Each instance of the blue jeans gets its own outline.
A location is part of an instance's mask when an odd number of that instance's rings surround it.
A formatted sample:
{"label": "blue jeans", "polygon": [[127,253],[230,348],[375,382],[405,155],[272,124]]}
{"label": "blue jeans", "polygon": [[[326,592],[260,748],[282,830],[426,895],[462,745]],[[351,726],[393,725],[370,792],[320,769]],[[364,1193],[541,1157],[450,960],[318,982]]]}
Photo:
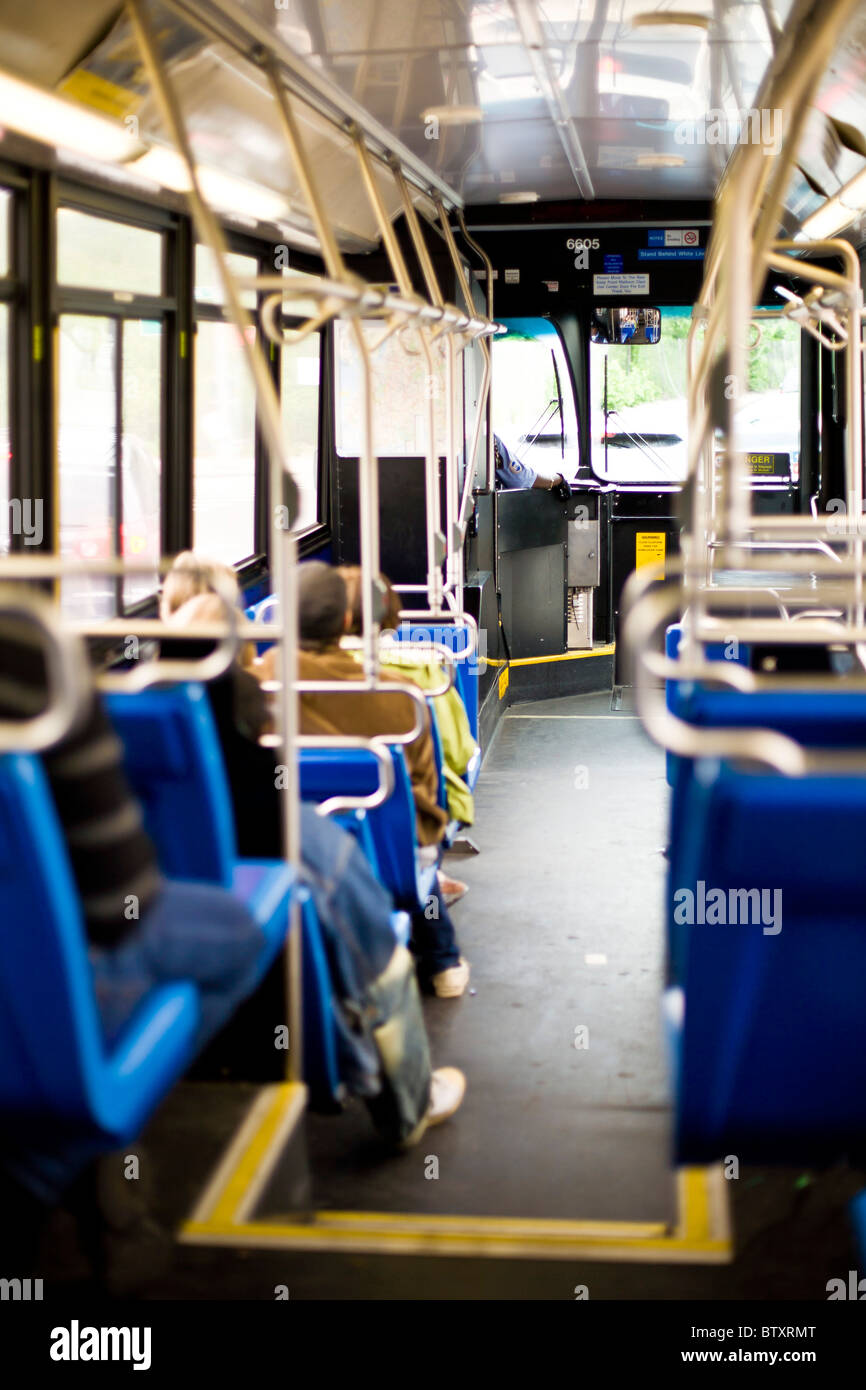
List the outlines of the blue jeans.
{"label": "blue jeans", "polygon": [[438,887],[434,885],[426,906],[412,915],[412,949],[416,956],[419,979],[423,986],[429,986],[434,975],[459,964],[460,956],[454,926]]}
{"label": "blue jeans", "polygon": [[[159,897],[130,936],[114,949],[91,947],[90,956],[96,999],[107,1043],[110,1047],[143,999],[155,986],[174,980],[192,981],[199,988],[201,1016],[195,1047],[199,1052],[224,1024],[255,986],[259,959],[265,937],[240,902],[222,889],[201,884],[167,882]],[[105,1148],[97,1139],[59,1138],[48,1148],[4,1144],[0,1162],[9,1174],[42,1202],[52,1206],[95,1156]]]}

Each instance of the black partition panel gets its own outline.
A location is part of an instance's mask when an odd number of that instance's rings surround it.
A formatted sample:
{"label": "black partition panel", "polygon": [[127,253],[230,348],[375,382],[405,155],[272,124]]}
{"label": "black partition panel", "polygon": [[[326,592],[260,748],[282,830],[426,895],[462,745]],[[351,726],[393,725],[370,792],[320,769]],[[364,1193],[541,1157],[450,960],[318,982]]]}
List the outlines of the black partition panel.
{"label": "black partition panel", "polygon": [[[426,583],[426,559],[427,553],[425,463],[422,457],[410,458],[382,458],[378,459],[380,512],[380,571],[396,584]],[[360,560],[359,519],[359,459],[337,457],[335,463],[336,562],[343,564],[358,564]],[[439,464],[442,522],[444,530],[445,509],[443,463],[440,458]]]}
{"label": "black partition panel", "polygon": [[545,489],[500,490],[497,497],[497,538],[503,623],[510,656],[515,659],[563,654],[566,642],[566,569],[568,509],[566,504]]}

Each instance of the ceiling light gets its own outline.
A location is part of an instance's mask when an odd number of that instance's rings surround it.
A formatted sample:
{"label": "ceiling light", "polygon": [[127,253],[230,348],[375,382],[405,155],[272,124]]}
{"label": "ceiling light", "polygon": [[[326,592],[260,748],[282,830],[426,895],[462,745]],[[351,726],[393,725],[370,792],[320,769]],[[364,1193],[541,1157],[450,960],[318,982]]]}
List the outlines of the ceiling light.
{"label": "ceiling light", "polygon": [[428,107],[421,114],[421,120],[425,122],[436,121],[441,125],[452,125],[471,124],[480,122],[483,116],[482,107],[475,105],[445,105]]}
{"label": "ceiling light", "polygon": [[[273,222],[284,218],[289,210],[288,199],[274,191],[207,166],[197,165],[197,173],[202,193],[210,205],[220,211],[253,218],[260,221]],[[154,146],[129,166],[132,171],[152,180],[163,187],[182,193],[189,193],[190,184],[186,163],[178,153],[165,147]]]}
{"label": "ceiling light", "polygon": [[846,184],[832,197],[807,218],[802,225],[801,236],[813,240],[821,240],[834,235],[856,221],[866,209],[866,169],[863,169]]}
{"label": "ceiling light", "polygon": [[0,125],[32,139],[102,161],[125,161],[142,149],[141,142],[130,133],[122,122],[108,119],[89,111],[77,104],[0,72]]}
{"label": "ceiling light", "polygon": [[682,26],[696,27],[706,30],[710,28],[711,21],[709,16],[688,11],[650,11],[640,13],[632,18],[629,23],[631,28]]}
{"label": "ceiling light", "polygon": [[675,168],[684,166],[686,161],[684,156],[662,153],[648,153],[639,155],[635,160],[633,167],[646,169],[661,168]]}
{"label": "ceiling light", "polygon": [[504,193],[499,195],[499,202],[503,204],[520,204],[533,203],[538,201],[540,196],[538,192],[534,191],[520,191]]}

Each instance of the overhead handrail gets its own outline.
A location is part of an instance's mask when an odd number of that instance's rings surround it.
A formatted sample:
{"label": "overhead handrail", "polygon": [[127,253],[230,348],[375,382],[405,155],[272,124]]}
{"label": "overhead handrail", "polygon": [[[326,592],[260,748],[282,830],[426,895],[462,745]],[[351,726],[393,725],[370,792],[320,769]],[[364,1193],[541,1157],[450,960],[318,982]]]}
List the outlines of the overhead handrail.
{"label": "overhead handrail", "polygon": [[40,752],[54,745],[74,728],[87,709],[91,687],[90,670],[82,644],[65,628],[55,606],[40,594],[4,584],[0,589],[0,619],[14,615],[40,630],[45,639],[46,707],[33,717],[19,720],[0,719],[0,752]]}

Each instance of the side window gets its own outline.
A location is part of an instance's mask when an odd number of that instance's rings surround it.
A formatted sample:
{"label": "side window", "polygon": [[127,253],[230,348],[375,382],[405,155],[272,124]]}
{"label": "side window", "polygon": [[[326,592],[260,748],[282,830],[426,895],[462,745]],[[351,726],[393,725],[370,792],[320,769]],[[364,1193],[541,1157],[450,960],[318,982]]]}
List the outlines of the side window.
{"label": "side window", "polygon": [[750,472],[756,481],[790,478],[795,483],[799,477],[800,449],[800,378],[801,332],[799,325],[774,310],[760,310],[751,322],[747,360],[747,390],[737,409],[737,419],[741,447],[747,452]]}
{"label": "side window", "polygon": [[[118,557],[158,563],[160,544],[161,459],[164,322],[143,300],[162,294],[163,233],[62,207],[57,214],[57,257],[60,300],[58,445],[60,554],[85,560]],[[154,592],[159,581],[155,571],[118,582],[103,576],[78,576],[62,581],[63,610],[80,617],[106,618]]]}
{"label": "side window", "polygon": [[289,467],[300,489],[300,503],[295,528],[299,530],[315,525],[319,520],[318,477],[319,457],[319,420],[321,333],[315,332],[298,342],[284,346],[281,351],[281,398],[285,440]]}
{"label": "side window", "polygon": [[[255,396],[237,329],[226,319],[217,268],[208,247],[197,246],[195,256],[195,296],[196,300],[193,513],[193,541],[196,551],[231,565],[251,557],[255,550],[256,426]],[[234,275],[254,278],[259,271],[256,257],[230,253],[229,262]],[[242,293],[246,307],[256,309],[255,290]]]}
{"label": "side window", "polygon": [[[395,334],[374,350],[373,398],[374,443],[376,454],[381,457],[422,457],[426,451],[428,395],[433,396],[436,446],[441,455],[445,448],[445,421],[446,375],[444,358],[437,346],[433,347],[433,372],[431,376],[416,334],[408,330],[402,334]],[[362,397],[362,380],[361,362],[351,326],[342,320],[335,323],[336,449],[342,457],[356,457],[361,453],[362,435],[361,411]],[[382,323],[365,320],[363,327],[367,343],[372,349],[382,335]],[[462,412],[462,372],[459,358],[455,386],[456,409]]]}
{"label": "side window", "polygon": [[540,473],[551,476],[560,471],[567,479],[573,477],[578,467],[577,417],[570,375],[559,334],[548,320],[540,319],[535,321],[520,320],[520,328],[508,326],[508,335],[493,340],[492,422],[495,434],[502,439],[511,456],[528,464]]}

